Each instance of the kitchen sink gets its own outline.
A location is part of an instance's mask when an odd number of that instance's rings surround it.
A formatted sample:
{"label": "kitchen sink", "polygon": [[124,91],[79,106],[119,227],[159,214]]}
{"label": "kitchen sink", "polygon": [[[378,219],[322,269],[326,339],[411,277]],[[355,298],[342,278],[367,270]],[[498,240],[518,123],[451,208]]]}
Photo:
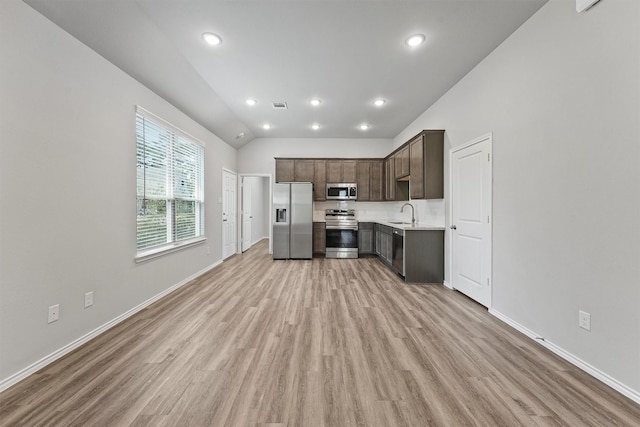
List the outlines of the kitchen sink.
{"label": "kitchen sink", "polygon": [[412,225],[411,224],[411,222],[394,221],[388,221],[388,223],[393,224]]}

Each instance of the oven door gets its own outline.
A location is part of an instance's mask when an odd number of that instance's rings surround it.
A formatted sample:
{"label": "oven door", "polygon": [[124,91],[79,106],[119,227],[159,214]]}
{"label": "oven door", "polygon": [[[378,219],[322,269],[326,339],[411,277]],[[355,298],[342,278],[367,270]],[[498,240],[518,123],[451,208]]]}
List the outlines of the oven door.
{"label": "oven door", "polygon": [[327,226],[326,233],[326,258],[358,258],[358,233],[357,229],[333,228]]}

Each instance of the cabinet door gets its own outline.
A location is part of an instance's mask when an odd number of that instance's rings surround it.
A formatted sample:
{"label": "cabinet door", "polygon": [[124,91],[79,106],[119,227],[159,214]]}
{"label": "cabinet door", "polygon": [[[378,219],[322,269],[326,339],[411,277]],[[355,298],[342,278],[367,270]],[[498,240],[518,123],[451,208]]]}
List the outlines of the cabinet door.
{"label": "cabinet door", "polygon": [[387,260],[390,264],[392,261],[392,236],[391,234],[383,233],[382,236],[382,254],[383,258]]}
{"label": "cabinet door", "polygon": [[375,235],[375,253],[379,256],[381,256],[382,242],[381,244],[382,237],[382,233],[377,225],[376,224],[374,233]]}
{"label": "cabinet door", "polygon": [[343,160],[342,182],[349,183],[355,183],[357,178],[356,173],[357,160]]}
{"label": "cabinet door", "polygon": [[359,254],[373,254],[373,229],[360,229],[358,232],[358,250]]}
{"label": "cabinet door", "polygon": [[314,161],[307,159],[295,159],[294,162],[294,178],[295,182],[314,182]]}
{"label": "cabinet door", "polygon": [[314,160],[314,177],[313,181],[314,185],[314,200],[318,201],[322,201],[326,200],[326,160]]}
{"label": "cabinet door", "polygon": [[326,160],[326,183],[338,183],[342,182],[342,160]]}
{"label": "cabinet door", "polygon": [[290,182],[294,181],[294,160],[290,159],[276,159],[276,182]]}
{"label": "cabinet door", "polygon": [[395,178],[401,178],[406,177],[409,173],[409,147],[407,146],[398,151],[394,156],[395,158]]}
{"label": "cabinet door", "polygon": [[383,174],[384,165],[383,161],[377,160],[370,162],[370,167],[369,171],[370,175],[369,188],[369,200],[374,201],[380,201],[384,200],[384,172]]}
{"label": "cabinet door", "polygon": [[399,152],[401,159],[401,172],[400,172],[402,177],[408,176],[410,173],[409,151],[409,146],[407,145]]}
{"label": "cabinet door", "polygon": [[357,163],[357,172],[356,181],[358,188],[358,201],[370,201],[370,161],[360,160]]}
{"label": "cabinet door", "polygon": [[424,164],[425,170],[424,174],[425,186],[424,197],[427,199],[440,199],[444,198],[444,181],[443,177],[444,169],[444,131],[427,131],[425,134],[425,159]]}
{"label": "cabinet door", "polygon": [[325,223],[321,222],[313,222],[313,253],[322,254],[326,253],[326,240]]}
{"label": "cabinet door", "polygon": [[385,198],[387,201],[391,201],[395,200],[395,157],[393,156],[385,160],[385,194]]}
{"label": "cabinet door", "polygon": [[403,177],[402,172],[401,157],[399,152],[398,152],[393,156],[394,161],[395,175],[394,173],[395,179]]}
{"label": "cabinet door", "polygon": [[409,147],[410,169],[410,174],[409,187],[411,199],[422,199],[425,197],[424,174],[424,147],[423,136],[420,135],[410,142]]}

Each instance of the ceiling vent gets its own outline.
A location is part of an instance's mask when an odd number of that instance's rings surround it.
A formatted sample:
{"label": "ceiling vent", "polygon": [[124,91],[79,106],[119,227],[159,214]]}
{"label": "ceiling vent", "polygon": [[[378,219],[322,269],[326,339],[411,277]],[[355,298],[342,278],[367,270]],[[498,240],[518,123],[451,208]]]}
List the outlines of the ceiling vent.
{"label": "ceiling vent", "polygon": [[288,108],[286,102],[272,102],[273,108],[276,109],[286,109]]}

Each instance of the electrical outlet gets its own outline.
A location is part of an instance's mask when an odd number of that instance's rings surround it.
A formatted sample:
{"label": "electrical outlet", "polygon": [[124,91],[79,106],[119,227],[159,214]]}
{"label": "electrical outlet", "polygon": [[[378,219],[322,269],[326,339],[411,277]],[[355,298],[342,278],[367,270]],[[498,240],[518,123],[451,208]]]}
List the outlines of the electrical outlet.
{"label": "electrical outlet", "polygon": [[48,323],[56,322],[59,318],[60,309],[59,304],[55,304],[57,305],[50,306],[48,309]]}
{"label": "electrical outlet", "polygon": [[211,253],[210,246],[206,246],[206,254],[210,254]]}
{"label": "electrical outlet", "polygon": [[590,313],[585,312],[581,310],[579,312],[579,326],[584,329],[588,331],[592,330],[591,329],[590,322]]}
{"label": "electrical outlet", "polygon": [[86,292],[84,295],[84,308],[87,308],[93,305],[93,293],[91,290],[90,292]]}

